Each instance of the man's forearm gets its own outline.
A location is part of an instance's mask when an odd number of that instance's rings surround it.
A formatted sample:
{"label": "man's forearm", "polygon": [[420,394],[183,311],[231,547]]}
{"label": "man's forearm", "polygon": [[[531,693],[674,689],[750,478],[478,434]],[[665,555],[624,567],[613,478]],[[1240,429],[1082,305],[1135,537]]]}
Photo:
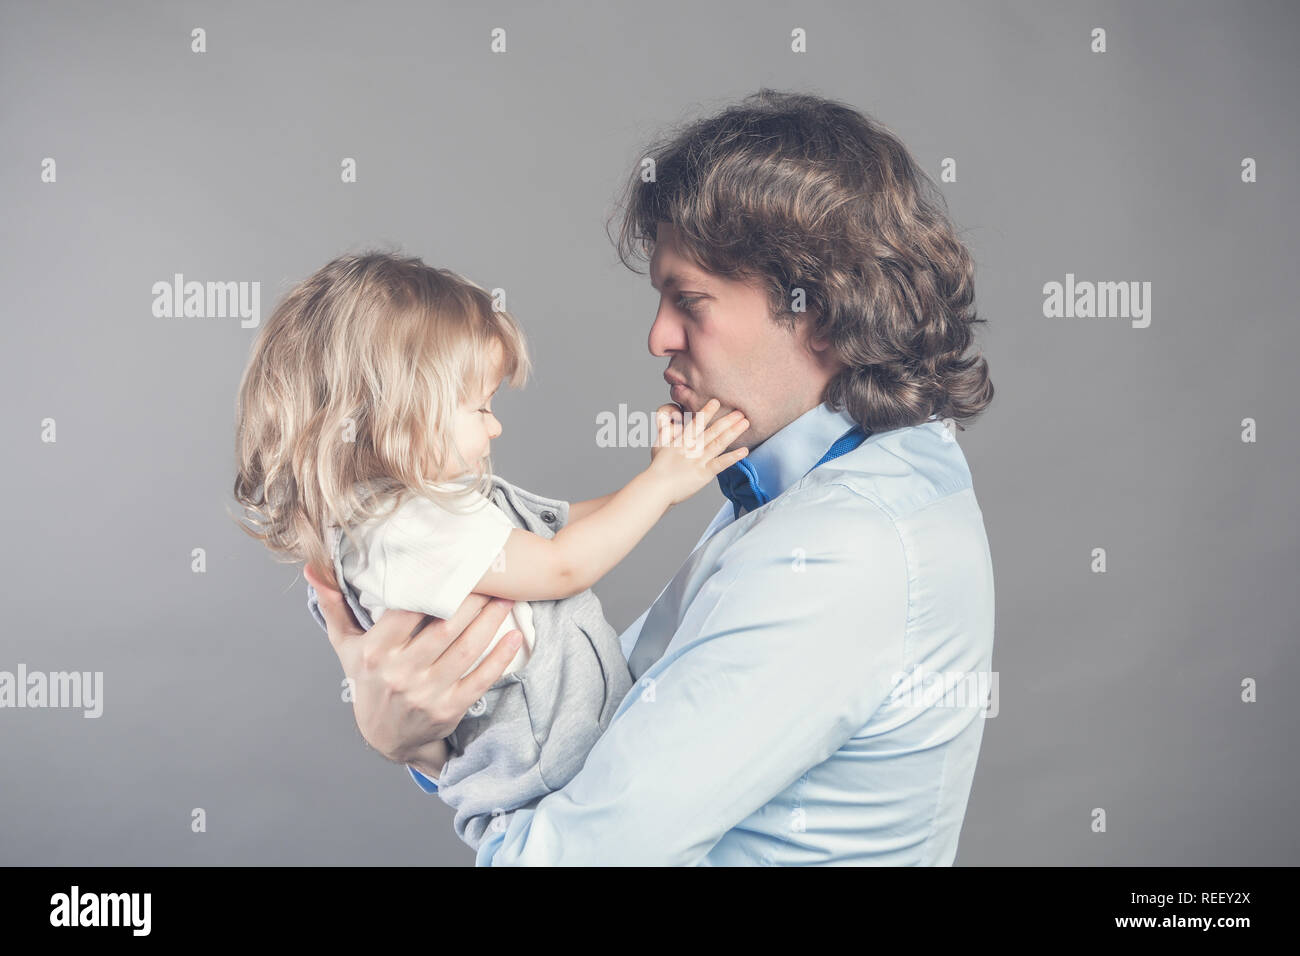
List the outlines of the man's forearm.
{"label": "man's forearm", "polygon": [[444,738],[421,749],[420,754],[408,762],[408,765],[414,768],[428,778],[436,781],[450,754],[450,750]]}

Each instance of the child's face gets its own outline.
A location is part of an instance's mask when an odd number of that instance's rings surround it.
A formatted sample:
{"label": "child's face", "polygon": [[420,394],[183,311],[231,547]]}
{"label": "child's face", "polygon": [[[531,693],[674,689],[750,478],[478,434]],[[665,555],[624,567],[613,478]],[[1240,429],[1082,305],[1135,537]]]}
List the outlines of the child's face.
{"label": "child's face", "polygon": [[463,458],[472,468],[490,453],[490,440],[502,434],[502,426],[490,409],[491,399],[501,384],[499,378],[490,384],[486,384],[461,405],[456,414],[455,435],[458,450]]}

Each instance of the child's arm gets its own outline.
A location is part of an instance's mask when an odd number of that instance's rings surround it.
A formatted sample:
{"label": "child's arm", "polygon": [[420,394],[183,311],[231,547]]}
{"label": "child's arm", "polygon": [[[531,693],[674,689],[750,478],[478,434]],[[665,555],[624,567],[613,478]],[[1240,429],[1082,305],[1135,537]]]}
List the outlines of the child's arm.
{"label": "child's arm", "polygon": [[671,506],[693,495],[748,452],[745,448],[719,455],[749,424],[737,410],[704,430],[712,413],[696,415],[695,436],[688,442],[660,448],[651,465],[605,501],[603,505],[574,520],[571,506],[569,523],[550,540],[521,529],[512,529],[504,548],[504,560],[486,572],[475,587],[475,592],[516,600],[548,600],[568,597],[586,590],[624,559]]}
{"label": "child's arm", "polygon": [[570,503],[569,510],[569,522],[577,521],[599,509],[613,499],[614,492],[597,498]]}
{"label": "child's arm", "polygon": [[504,558],[487,571],[473,590],[479,593],[516,600],[547,600],[565,598],[586,590],[624,558],[673,505],[668,484],[647,469],[610,497],[604,506],[575,521],[570,511],[570,520],[551,540],[521,529],[512,530],[504,548]]}

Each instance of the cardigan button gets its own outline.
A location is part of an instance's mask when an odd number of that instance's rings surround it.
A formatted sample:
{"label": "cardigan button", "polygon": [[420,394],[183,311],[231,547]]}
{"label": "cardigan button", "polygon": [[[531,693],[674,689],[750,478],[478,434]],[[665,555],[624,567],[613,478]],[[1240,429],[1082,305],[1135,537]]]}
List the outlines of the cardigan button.
{"label": "cardigan button", "polygon": [[472,716],[480,716],[487,710],[487,705],[484,698],[480,696],[468,709],[467,713]]}
{"label": "cardigan button", "polygon": [[543,521],[549,524],[554,523],[557,519],[557,515],[552,511],[546,510],[541,512],[540,516]]}

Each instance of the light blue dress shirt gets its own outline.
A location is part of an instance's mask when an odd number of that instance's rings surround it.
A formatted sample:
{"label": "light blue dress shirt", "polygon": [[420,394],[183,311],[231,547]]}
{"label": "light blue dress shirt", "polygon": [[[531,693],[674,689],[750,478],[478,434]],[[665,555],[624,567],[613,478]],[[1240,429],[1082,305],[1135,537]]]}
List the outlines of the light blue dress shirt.
{"label": "light blue dress shirt", "polygon": [[485,835],[476,856],[477,865],[774,865],[829,864],[950,865],[954,858],[983,732],[986,701],[997,686],[991,667],[994,626],[994,580],[988,542],[964,454],[940,421],[871,434],[859,447],[807,472],[854,423],[848,414],[820,404],[766,440],[746,457],[771,501],[736,518],[727,500],[684,563],[653,604],[619,638],[636,682],[575,778],[531,808],[514,812],[507,827]]}

